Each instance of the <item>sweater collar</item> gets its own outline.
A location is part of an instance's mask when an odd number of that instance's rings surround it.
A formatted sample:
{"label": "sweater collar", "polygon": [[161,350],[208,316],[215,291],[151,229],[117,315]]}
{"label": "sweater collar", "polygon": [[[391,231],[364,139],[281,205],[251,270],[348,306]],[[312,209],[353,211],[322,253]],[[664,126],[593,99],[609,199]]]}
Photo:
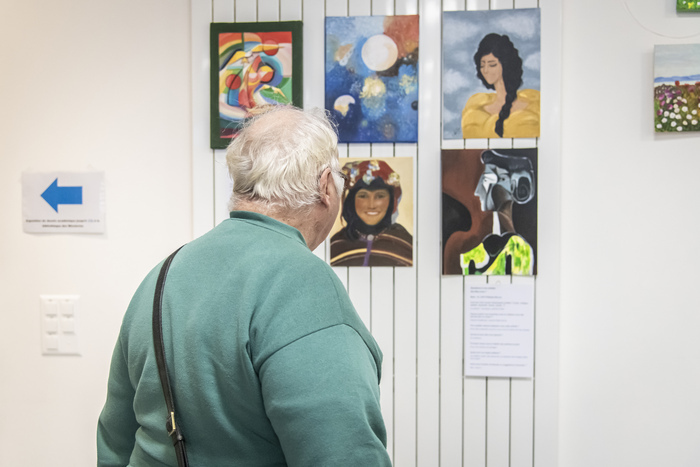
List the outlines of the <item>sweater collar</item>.
{"label": "sweater collar", "polygon": [[305,246],[307,246],[306,241],[299,230],[289,225],[265,215],[259,213],[248,211],[232,211],[230,214],[230,218],[243,220],[269,229],[293,239],[297,239]]}

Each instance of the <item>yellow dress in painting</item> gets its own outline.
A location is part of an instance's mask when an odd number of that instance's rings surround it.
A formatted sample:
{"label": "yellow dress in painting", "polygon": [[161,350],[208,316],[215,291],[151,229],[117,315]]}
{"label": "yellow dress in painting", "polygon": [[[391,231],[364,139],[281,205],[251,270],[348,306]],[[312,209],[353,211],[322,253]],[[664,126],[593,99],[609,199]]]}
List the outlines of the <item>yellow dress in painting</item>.
{"label": "yellow dress in painting", "polygon": [[[484,109],[496,100],[496,93],[476,93],[469,98],[462,112],[462,118],[461,122],[463,138],[499,138],[495,131],[495,127],[499,114],[491,114]],[[539,90],[525,89],[517,92],[517,100],[526,105],[524,108],[511,112],[510,116],[504,121],[504,138],[515,138],[538,137],[540,133],[539,119],[540,115],[540,94]]]}

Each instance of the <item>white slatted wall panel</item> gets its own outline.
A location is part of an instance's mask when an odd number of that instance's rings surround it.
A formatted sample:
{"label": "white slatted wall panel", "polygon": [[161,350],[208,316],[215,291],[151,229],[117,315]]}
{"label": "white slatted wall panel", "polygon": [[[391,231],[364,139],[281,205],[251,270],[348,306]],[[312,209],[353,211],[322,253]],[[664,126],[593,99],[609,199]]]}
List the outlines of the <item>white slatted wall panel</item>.
{"label": "white slatted wall panel", "polygon": [[[329,16],[391,15],[420,14],[419,107],[419,144],[344,144],[339,148],[341,157],[414,157],[414,268],[333,268],[347,289],[354,305],[385,353],[380,399],[388,433],[388,449],[396,467],[462,466],[467,467],[540,467],[556,465],[557,365],[559,209],[559,128],[558,124],[560,60],[560,4],[554,0],[192,0],[192,32],[194,233],[197,237],[228,216],[227,204],[231,185],[226,171],[224,151],[209,149],[209,22],[304,21],[304,107],[324,107],[324,17]],[[510,278],[441,276],[440,213],[440,149],[539,147],[540,209],[539,275],[537,282],[535,379],[481,378],[463,377],[465,292],[466,285]],[[543,108],[556,108],[548,117],[543,111],[543,132],[549,139],[443,140],[441,136],[441,33],[442,11],[542,7],[543,41],[543,81],[552,94],[543,93]],[[543,175],[557,180],[545,186],[550,201],[542,198]],[[330,257],[327,243],[314,252],[323,259]],[[513,282],[533,282],[534,278],[516,277]],[[543,279],[542,271],[553,271]]]}

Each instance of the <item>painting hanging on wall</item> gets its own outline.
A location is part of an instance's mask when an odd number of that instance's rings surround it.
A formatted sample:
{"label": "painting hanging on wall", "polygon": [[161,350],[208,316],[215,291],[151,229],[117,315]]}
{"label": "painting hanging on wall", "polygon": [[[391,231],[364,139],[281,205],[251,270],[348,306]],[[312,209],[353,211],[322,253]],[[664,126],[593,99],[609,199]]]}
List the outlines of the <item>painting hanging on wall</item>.
{"label": "painting hanging on wall", "polygon": [[469,150],[442,150],[442,224],[443,274],[484,275],[537,275],[537,149]]}
{"label": "painting hanging on wall", "polygon": [[443,13],[443,67],[442,78],[443,100],[443,139],[492,138],[521,138],[538,137],[540,133],[540,10],[535,8],[479,11],[455,11]]}
{"label": "painting hanging on wall", "polygon": [[700,44],[678,44],[676,45],[656,45],[654,51],[654,123],[656,132],[677,132],[700,131],[700,120],[698,116],[700,109]]}
{"label": "painting hanging on wall", "polygon": [[685,12],[700,11],[700,1],[696,0],[676,0],[676,10],[679,12]]}
{"label": "painting hanging on wall", "polygon": [[339,140],[344,143],[375,142],[416,142],[418,131],[418,63],[419,19],[417,15],[393,16],[326,17],[325,25],[325,108],[330,111],[338,126]]}
{"label": "painting hanging on wall", "polygon": [[341,167],[347,182],[343,192],[341,210],[331,233],[330,249],[332,266],[413,266],[413,157],[394,157],[385,159],[375,158],[364,159],[352,158],[340,158]]}
{"label": "painting hanging on wall", "polygon": [[211,148],[226,148],[243,122],[258,107],[268,104],[293,104],[301,107],[303,103],[302,88],[302,21],[284,22],[236,23],[212,23],[210,30],[211,96]]}

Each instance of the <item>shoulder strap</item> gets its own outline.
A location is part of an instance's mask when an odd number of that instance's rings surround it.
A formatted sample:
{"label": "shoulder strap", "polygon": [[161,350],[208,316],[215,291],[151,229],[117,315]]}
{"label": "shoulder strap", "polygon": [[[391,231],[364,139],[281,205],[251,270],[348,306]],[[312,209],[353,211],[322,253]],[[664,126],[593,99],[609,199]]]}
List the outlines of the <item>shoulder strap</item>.
{"label": "shoulder strap", "polygon": [[162,305],[163,293],[167,272],[174,257],[182,246],[167,258],[162,266],[157,280],[153,308],[153,319],[152,324],[155,353],[159,374],[168,412],[168,417],[166,423],[166,429],[172,440],[176,452],[178,467],[186,467],[189,465],[185,448],[184,437],[175,421],[175,407],[167,369],[163,342],[162,319]]}

